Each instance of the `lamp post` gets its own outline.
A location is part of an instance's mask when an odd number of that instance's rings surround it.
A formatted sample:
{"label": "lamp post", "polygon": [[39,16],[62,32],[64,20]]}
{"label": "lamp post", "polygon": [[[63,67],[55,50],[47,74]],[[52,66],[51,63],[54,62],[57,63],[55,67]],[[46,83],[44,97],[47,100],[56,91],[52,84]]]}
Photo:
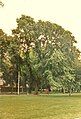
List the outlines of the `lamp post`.
{"label": "lamp post", "polygon": [[20,71],[18,71],[18,96],[20,93]]}

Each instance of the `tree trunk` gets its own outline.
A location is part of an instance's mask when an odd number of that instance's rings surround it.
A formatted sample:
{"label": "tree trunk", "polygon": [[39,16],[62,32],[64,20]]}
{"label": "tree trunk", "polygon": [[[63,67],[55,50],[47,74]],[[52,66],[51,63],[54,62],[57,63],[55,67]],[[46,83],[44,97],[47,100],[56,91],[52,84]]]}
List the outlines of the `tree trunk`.
{"label": "tree trunk", "polygon": [[62,90],[63,94],[65,94],[65,87],[63,87]]}
{"label": "tree trunk", "polygon": [[70,87],[69,92],[69,96],[71,96],[72,91]]}
{"label": "tree trunk", "polygon": [[38,86],[36,82],[35,87],[35,95],[38,95]]}

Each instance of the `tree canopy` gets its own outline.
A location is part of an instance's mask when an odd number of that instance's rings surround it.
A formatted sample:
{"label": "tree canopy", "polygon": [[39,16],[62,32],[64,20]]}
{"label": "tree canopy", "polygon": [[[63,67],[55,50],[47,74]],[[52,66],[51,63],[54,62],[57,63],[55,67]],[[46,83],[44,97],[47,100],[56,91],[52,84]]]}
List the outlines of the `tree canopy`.
{"label": "tree canopy", "polygon": [[[69,93],[74,90],[80,90],[81,82],[81,71],[80,73],[81,68],[80,51],[76,48],[74,44],[78,43],[77,42],[71,32],[66,30],[57,24],[49,22],[50,21],[44,21],[40,20],[36,22],[34,19],[29,16],[22,15],[19,19],[18,17],[16,21],[17,22],[17,26],[16,28],[12,30],[12,35],[10,36],[4,33],[2,29],[0,29],[0,42],[1,48],[0,52],[1,68],[0,68],[2,75],[3,79],[6,81],[6,85],[10,84],[12,86],[10,87],[18,86],[18,78],[19,80],[20,86],[25,87],[27,83],[29,87],[29,91],[30,93],[33,89],[37,93],[41,88],[41,90],[46,88],[51,89],[49,88],[57,89],[61,89],[65,92],[66,89]],[[77,87],[77,84],[79,88],[75,88]]]}
{"label": "tree canopy", "polygon": [[0,1],[0,6],[2,6],[3,8],[4,5],[2,1]]}

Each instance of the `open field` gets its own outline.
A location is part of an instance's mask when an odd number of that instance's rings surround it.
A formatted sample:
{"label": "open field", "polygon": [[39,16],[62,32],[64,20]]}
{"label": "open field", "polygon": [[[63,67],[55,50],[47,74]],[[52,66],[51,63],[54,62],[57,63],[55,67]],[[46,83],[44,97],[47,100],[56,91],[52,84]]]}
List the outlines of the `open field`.
{"label": "open field", "polygon": [[37,96],[29,95],[13,96],[8,96],[4,95],[6,96],[0,96],[0,119],[81,119],[81,95],[74,95],[70,97],[66,95],[51,95]]}

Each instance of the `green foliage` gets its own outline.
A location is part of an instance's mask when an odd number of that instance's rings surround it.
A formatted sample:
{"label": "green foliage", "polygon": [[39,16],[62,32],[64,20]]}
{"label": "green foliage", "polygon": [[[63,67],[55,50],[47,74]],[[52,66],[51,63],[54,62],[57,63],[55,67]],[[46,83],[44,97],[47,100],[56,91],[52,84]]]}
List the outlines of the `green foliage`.
{"label": "green foliage", "polygon": [[[81,62],[79,59],[80,55],[80,51],[74,46],[74,43],[76,43],[76,41],[74,37],[70,31],[67,31],[65,30],[60,26],[56,24],[52,23],[48,21],[42,21],[40,20],[36,22],[35,23],[34,19],[29,16],[22,15],[20,19],[19,17],[17,20],[17,28],[12,30],[12,36],[7,36],[1,29],[0,31],[1,57],[1,69],[3,73],[8,75],[9,73],[9,79],[7,80],[12,79],[16,84],[18,81],[18,72],[20,72],[20,77],[22,84],[20,85],[23,85],[23,81],[26,87],[26,81],[29,85],[30,90],[36,90],[36,91],[41,88],[45,88],[48,85],[55,87],[59,87],[64,88],[69,90],[67,91],[74,89],[75,85],[76,84],[80,84],[76,81],[80,82],[80,71],[81,67],[79,67],[80,62]],[[7,56],[5,60],[5,55]],[[78,66],[77,63],[77,62],[79,62]]]}

